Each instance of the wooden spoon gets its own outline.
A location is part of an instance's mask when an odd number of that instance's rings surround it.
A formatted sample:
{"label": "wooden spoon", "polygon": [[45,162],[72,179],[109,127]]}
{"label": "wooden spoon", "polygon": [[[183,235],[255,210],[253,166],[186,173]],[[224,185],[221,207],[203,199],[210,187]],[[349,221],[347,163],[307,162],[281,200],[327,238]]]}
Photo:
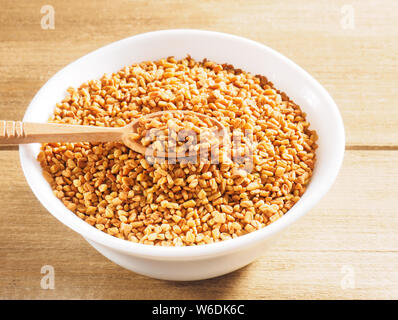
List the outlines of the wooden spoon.
{"label": "wooden spoon", "polygon": [[[140,122],[158,117],[160,118],[163,114],[170,113],[181,113],[195,116],[203,120],[208,119],[220,131],[219,140],[221,145],[224,139],[227,135],[228,131],[217,119],[206,115],[190,111],[174,110],[169,110],[148,114],[138,119],[123,127],[116,128],[112,127],[103,127],[75,125],[51,123],[34,123],[15,121],[0,121],[0,145],[36,143],[77,142],[122,142],[131,149],[145,155],[146,149],[139,141],[129,139],[129,134],[136,132]],[[156,157],[166,157],[169,155],[158,153]]]}

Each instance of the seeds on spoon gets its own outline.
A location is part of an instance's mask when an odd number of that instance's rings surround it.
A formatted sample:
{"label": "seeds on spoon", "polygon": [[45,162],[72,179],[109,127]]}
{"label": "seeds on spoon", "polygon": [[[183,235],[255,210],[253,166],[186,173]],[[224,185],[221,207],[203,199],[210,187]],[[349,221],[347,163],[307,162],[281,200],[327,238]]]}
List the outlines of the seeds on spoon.
{"label": "seeds on spoon", "polygon": [[212,123],[208,118],[200,118],[194,114],[179,112],[171,112],[169,113],[164,113],[148,120],[144,119],[139,120],[134,132],[129,134],[128,137],[131,141],[135,141],[140,143],[147,148],[146,157],[151,156],[155,157],[164,156],[165,158],[178,157],[184,159],[188,157],[196,158],[198,154],[202,159],[208,156],[211,147],[219,144],[220,135],[219,128]]}

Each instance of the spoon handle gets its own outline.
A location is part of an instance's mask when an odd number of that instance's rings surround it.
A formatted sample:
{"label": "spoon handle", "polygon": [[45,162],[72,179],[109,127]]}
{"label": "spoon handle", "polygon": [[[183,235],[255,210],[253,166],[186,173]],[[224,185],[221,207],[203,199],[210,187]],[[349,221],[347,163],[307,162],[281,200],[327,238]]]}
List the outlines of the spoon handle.
{"label": "spoon handle", "polygon": [[121,128],[116,128],[89,126],[49,123],[34,123],[15,121],[8,121],[0,120],[0,144],[17,144],[53,142],[102,142],[121,141],[122,136],[122,132]]}

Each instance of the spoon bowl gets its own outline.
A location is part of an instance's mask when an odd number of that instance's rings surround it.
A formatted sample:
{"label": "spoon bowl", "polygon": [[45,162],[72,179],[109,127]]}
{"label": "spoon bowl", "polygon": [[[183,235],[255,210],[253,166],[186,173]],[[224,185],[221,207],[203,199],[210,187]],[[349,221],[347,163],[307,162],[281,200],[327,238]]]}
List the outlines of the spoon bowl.
{"label": "spoon bowl", "polygon": [[189,156],[185,153],[167,152],[157,152],[155,155],[152,149],[145,146],[136,139],[131,139],[130,137],[131,133],[137,133],[139,130],[139,126],[153,119],[159,118],[160,119],[165,115],[170,115],[174,116],[179,114],[186,116],[194,116],[207,123],[210,123],[216,131],[217,142],[210,147],[216,148],[222,145],[226,145],[229,136],[229,132],[226,127],[221,124],[216,118],[203,114],[191,111],[181,110],[169,110],[167,111],[161,111],[148,114],[141,118],[135,120],[123,128],[124,133],[122,137],[123,143],[131,149],[142,154],[159,158],[174,158],[178,157],[179,159],[187,157]]}

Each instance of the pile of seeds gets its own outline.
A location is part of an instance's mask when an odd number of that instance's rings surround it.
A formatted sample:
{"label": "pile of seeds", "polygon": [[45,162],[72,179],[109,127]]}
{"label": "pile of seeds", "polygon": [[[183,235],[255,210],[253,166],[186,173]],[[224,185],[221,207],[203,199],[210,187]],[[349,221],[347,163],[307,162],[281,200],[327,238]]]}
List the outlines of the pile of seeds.
{"label": "pile of seeds", "polygon": [[[176,246],[208,244],[237,237],[262,228],[283,216],[302,196],[311,177],[315,162],[316,133],[310,130],[304,112],[284,94],[277,91],[265,77],[252,75],[227,65],[222,65],[206,60],[198,62],[188,57],[179,61],[171,57],[157,61],[145,62],[126,67],[117,73],[84,84],[77,89],[69,88],[67,97],[56,106],[51,122],[112,127],[121,127],[149,113],[166,110],[190,110],[214,117],[230,130],[232,141],[236,137],[242,137],[234,147],[234,151],[247,156],[250,149],[250,166],[226,154],[222,162],[203,161],[196,163],[183,162],[172,164],[166,162],[149,164],[144,155],[134,152],[121,143],[59,143],[43,144],[38,160],[43,168],[43,175],[51,185],[56,196],[74,213],[89,224],[113,236],[138,243],[167,246]],[[229,150],[220,150],[222,157]],[[250,131],[250,139],[245,135]]]}
{"label": "pile of seeds", "polygon": [[217,145],[219,141],[217,133],[219,129],[207,118],[202,119],[194,114],[189,114],[181,112],[171,112],[169,113],[164,113],[149,120],[145,119],[140,119],[134,133],[129,134],[129,139],[137,142],[147,148],[146,156],[172,155],[175,159],[179,158],[194,157],[198,154],[208,153],[212,145]]}

